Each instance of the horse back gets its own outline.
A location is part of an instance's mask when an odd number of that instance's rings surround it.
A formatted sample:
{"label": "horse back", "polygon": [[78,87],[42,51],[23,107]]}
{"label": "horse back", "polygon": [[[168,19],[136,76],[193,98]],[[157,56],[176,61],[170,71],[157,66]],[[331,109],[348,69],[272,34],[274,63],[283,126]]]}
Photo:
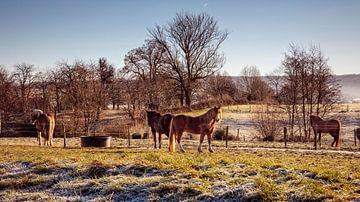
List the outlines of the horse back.
{"label": "horse back", "polygon": [[170,124],[173,117],[171,114],[166,114],[162,116],[161,119],[161,128],[163,128],[163,131],[166,133],[168,133],[170,128]]}
{"label": "horse back", "polygon": [[331,119],[331,120],[324,121],[318,124],[318,131],[319,129],[321,133],[322,132],[329,133],[334,132],[338,133],[340,130],[341,125],[340,121],[335,119]]}
{"label": "horse back", "polygon": [[193,117],[184,115],[178,115],[174,117],[173,118],[173,125],[171,125],[175,128],[176,132],[184,132],[184,131],[196,134],[200,134],[201,130],[200,132],[201,126],[202,124],[197,117]]}

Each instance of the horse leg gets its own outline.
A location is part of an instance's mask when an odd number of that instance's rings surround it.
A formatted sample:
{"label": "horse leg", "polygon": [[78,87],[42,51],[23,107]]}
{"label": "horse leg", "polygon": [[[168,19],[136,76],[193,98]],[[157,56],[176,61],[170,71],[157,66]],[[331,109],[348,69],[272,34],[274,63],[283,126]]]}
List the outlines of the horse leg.
{"label": "horse leg", "polygon": [[161,145],[162,137],[162,133],[159,133],[159,149],[161,149]]}
{"label": "horse leg", "polygon": [[156,149],[157,148],[156,141],[156,133],[155,129],[151,128],[151,131],[153,136],[154,144],[154,148]]}
{"label": "horse leg", "polygon": [[38,141],[40,147],[41,145],[41,132],[37,132],[38,134]]}
{"label": "horse leg", "polygon": [[314,128],[314,147],[316,151],[317,148],[317,132]]}
{"label": "horse leg", "polygon": [[208,148],[209,152],[213,153],[214,151],[211,146],[211,134],[213,133],[209,133],[207,134],[208,144]]}
{"label": "horse leg", "polygon": [[198,152],[202,152],[202,147],[201,146],[204,139],[205,135],[206,134],[202,133],[200,135],[200,142],[198,148]]}
{"label": "horse leg", "polygon": [[321,132],[319,132],[319,147],[321,147]]}
{"label": "horse leg", "polygon": [[[333,136],[334,140],[331,145],[331,147],[334,147],[335,142],[338,142],[337,141],[337,134],[335,133],[329,133]],[[336,147],[339,145],[336,143]]]}
{"label": "horse leg", "polygon": [[180,149],[181,152],[185,153],[185,151],[181,143],[181,139],[182,133],[183,132],[179,133],[177,137],[177,141],[179,145]]}

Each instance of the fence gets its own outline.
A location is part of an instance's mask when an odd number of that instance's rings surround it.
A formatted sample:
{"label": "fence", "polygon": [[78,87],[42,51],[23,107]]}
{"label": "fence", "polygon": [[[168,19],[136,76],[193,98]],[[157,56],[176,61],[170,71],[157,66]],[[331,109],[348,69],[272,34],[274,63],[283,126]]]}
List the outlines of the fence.
{"label": "fence", "polygon": [[[33,124],[29,123],[0,123],[0,137],[37,137],[36,128]],[[119,130],[119,132],[115,133],[100,133],[94,134],[94,131],[90,132],[91,131],[83,132],[78,132],[66,131],[66,127],[63,125],[56,125],[54,133],[54,137],[59,138],[64,138],[64,146],[66,146],[66,138],[83,136],[91,134],[92,135],[105,135],[119,138],[128,139],[128,143],[130,147],[130,139],[132,139],[129,125],[126,126],[126,130],[124,131]],[[235,125],[228,125],[220,127],[224,130],[224,135],[222,139],[225,141],[225,146],[227,149],[229,140],[236,140],[242,142],[248,141],[247,142],[251,141],[248,133],[255,124],[237,124]],[[347,142],[353,141],[355,146],[357,146],[357,141],[360,141],[360,128],[358,128],[353,130],[353,138],[348,138]],[[283,133],[282,139],[285,148],[288,147],[288,131],[286,127],[283,127],[282,133]],[[232,136],[230,139],[230,135]]]}

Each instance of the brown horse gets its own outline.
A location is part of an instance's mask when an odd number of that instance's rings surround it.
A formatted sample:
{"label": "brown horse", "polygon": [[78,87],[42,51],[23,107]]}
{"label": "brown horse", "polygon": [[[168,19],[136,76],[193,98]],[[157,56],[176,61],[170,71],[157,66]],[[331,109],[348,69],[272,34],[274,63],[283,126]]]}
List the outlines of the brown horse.
{"label": "brown horse", "polygon": [[315,143],[314,141],[314,145],[316,149],[316,135],[319,134],[319,143],[321,148],[321,133],[328,133],[333,136],[334,140],[331,145],[333,148],[335,141],[337,149],[340,145],[340,133],[341,125],[340,121],[334,119],[328,120],[324,120],[318,116],[312,115],[310,117],[310,123],[314,131],[314,137]]}
{"label": "brown horse", "polygon": [[151,131],[153,136],[154,142],[154,148],[157,148],[156,141],[156,133],[157,131],[159,135],[158,138],[159,144],[159,148],[161,148],[162,134],[165,134],[168,138],[169,136],[169,128],[171,120],[173,116],[170,114],[161,115],[161,114],[155,111],[146,111],[147,114],[148,126],[151,127]]}
{"label": "brown horse", "polygon": [[47,145],[52,146],[53,144],[53,134],[55,126],[55,119],[54,115],[42,113],[44,112],[38,109],[34,109],[32,112],[31,116],[31,120],[34,125],[36,126],[38,137],[37,137],[39,144],[40,145],[41,145],[42,133],[44,134],[44,146]]}
{"label": "brown horse", "polygon": [[175,151],[175,138],[176,138],[182,152],[185,152],[181,144],[181,137],[183,132],[187,132],[195,134],[200,134],[200,143],[198,147],[198,151],[201,152],[202,150],[201,145],[204,139],[205,135],[207,135],[208,143],[208,148],[210,152],[214,152],[211,146],[211,138],[212,134],[215,129],[215,123],[220,121],[222,118],[222,112],[220,107],[215,107],[208,110],[205,114],[195,117],[183,115],[178,115],[172,118],[170,125],[169,152]]}

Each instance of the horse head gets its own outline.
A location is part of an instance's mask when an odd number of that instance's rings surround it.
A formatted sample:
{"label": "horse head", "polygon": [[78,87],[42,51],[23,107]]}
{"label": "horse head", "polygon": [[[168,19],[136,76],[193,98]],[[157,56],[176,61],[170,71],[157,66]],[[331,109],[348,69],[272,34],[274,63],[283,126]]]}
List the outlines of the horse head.
{"label": "horse head", "polygon": [[322,120],[323,119],[318,116],[314,115],[310,115],[310,125],[316,124],[317,122],[322,121]]}
{"label": "horse head", "polygon": [[222,120],[222,111],[220,105],[219,107],[215,106],[213,109],[215,117],[215,121],[218,122]]}
{"label": "horse head", "polygon": [[39,109],[34,109],[31,114],[31,123],[34,124],[35,124],[40,115],[43,114],[43,111]]}
{"label": "horse head", "polygon": [[148,125],[150,126],[152,122],[152,119],[156,117],[160,117],[161,115],[161,114],[155,111],[150,111],[146,110]]}

